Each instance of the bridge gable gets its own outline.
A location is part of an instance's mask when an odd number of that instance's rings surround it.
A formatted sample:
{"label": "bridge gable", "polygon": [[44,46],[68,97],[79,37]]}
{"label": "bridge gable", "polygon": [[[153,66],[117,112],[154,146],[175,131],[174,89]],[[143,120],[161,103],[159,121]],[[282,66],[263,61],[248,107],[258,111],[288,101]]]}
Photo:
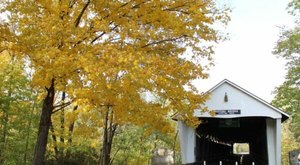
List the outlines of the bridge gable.
{"label": "bridge gable", "polygon": [[[286,120],[289,116],[283,112],[279,109],[273,106],[262,99],[244,89],[228,80],[225,79],[210,90],[209,91],[210,95],[210,99],[206,101],[205,105],[211,110],[214,110],[216,113],[215,118],[227,118],[248,117],[269,117],[275,119],[282,119],[282,121]],[[207,113],[203,113],[199,110],[195,110],[195,116],[200,117],[213,117]]]}

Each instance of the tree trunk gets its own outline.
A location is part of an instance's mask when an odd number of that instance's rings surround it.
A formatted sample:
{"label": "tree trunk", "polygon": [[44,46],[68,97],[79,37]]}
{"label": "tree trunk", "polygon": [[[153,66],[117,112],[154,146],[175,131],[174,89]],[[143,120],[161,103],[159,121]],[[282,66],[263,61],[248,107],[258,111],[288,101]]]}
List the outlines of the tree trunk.
{"label": "tree trunk", "polygon": [[[31,113],[29,113],[29,116],[30,120],[28,120],[28,124],[26,130],[26,139],[24,153],[23,161],[23,165],[26,165],[27,163],[29,148],[30,136],[32,125],[32,118],[36,109],[36,99],[35,99],[32,106]],[[31,94],[32,93],[35,91],[31,90]]]}
{"label": "tree trunk", "polygon": [[[64,135],[65,137],[64,133],[65,127],[64,128],[65,121],[65,117],[64,108],[62,108],[62,110],[60,112],[60,125],[61,123],[60,128],[60,143],[64,144],[65,142]],[[65,149],[63,144],[59,149],[59,160],[60,164],[61,164],[65,163],[63,161],[65,156],[64,153],[64,151]],[[66,103],[65,102],[66,95],[65,92],[62,92],[62,104]]]}
{"label": "tree trunk", "polygon": [[107,112],[105,113],[104,124],[103,142],[101,151],[99,152],[101,153],[99,161],[99,165],[110,165],[111,163],[111,152],[112,144],[116,129],[117,129],[117,124],[114,124],[113,121],[113,113],[112,106],[108,106]]}
{"label": "tree trunk", "polygon": [[27,154],[29,150],[28,151],[29,146],[29,142],[30,134],[31,131],[30,131],[32,123],[31,119],[30,121],[29,119],[28,124],[26,131],[26,138],[25,147],[24,151],[25,149],[24,154],[23,161],[23,165],[26,165],[27,159]]}
{"label": "tree trunk", "polygon": [[[68,144],[71,145],[72,141],[72,136],[74,128],[75,120],[74,121],[73,120],[69,126],[68,133]],[[74,112],[78,109],[78,105],[77,105],[73,108],[73,112]]]}
{"label": "tree trunk", "polygon": [[50,125],[51,125],[51,115],[54,108],[53,104],[54,102],[55,89],[54,88],[54,80],[53,78],[51,84],[50,88],[46,88],[47,92],[47,94],[43,102],[42,112],[41,114],[39,127],[37,141],[35,147],[35,149],[33,161],[33,165],[40,165],[45,164],[45,156],[47,143]]}
{"label": "tree trunk", "polygon": [[[60,115],[61,124],[60,137],[60,141],[64,144],[65,141],[64,136],[65,127],[64,126],[65,122],[64,107],[61,111],[61,117]],[[66,95],[65,92],[62,92],[62,104],[66,103],[65,102]],[[64,149],[62,147],[62,153]]]}
{"label": "tree trunk", "polygon": [[59,159],[59,152],[57,142],[58,144],[57,139],[57,137],[56,137],[54,128],[51,120],[50,126],[50,130],[52,134],[51,136],[53,140],[54,144],[54,147],[55,157],[58,162]]}
{"label": "tree trunk", "polygon": [[103,137],[103,142],[101,152],[100,158],[99,165],[108,165],[107,161],[108,157],[107,159],[108,155],[107,150],[108,132],[107,134],[108,130],[108,118],[109,110],[107,110],[107,112],[105,114],[104,122],[104,126],[103,130],[104,128]]}
{"label": "tree trunk", "polygon": [[[71,157],[71,153],[70,148],[72,144],[72,139],[74,128],[75,123],[75,119],[72,121],[71,122],[68,129],[68,136],[67,143],[69,147],[66,152],[66,156],[69,160]],[[74,108],[73,106],[73,113],[78,109],[78,105],[77,104]]]}

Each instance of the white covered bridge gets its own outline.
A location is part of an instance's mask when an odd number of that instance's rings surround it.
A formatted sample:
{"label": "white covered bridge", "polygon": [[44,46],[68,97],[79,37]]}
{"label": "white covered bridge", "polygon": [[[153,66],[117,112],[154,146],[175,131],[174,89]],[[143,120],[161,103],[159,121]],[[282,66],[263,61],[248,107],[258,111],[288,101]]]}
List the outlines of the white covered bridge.
{"label": "white covered bridge", "polygon": [[[250,165],[281,165],[281,123],[290,117],[287,114],[251,93],[230,81],[225,79],[210,90],[211,96],[209,100],[207,100],[206,105],[209,109],[214,110],[216,115],[212,117],[207,113],[203,113],[199,110],[195,110],[195,116],[199,118],[202,122],[195,130],[191,128],[181,121],[178,121],[178,127],[180,134],[180,140],[182,159],[182,164],[216,165],[233,165],[237,164]],[[235,146],[243,145],[247,150],[237,153]]]}

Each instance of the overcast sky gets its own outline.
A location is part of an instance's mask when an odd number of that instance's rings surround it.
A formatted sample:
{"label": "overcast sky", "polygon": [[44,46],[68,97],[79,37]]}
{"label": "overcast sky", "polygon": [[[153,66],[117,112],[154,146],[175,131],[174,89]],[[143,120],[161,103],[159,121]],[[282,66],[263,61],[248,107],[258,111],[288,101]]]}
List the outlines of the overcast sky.
{"label": "overcast sky", "polygon": [[222,43],[217,46],[216,53],[214,57],[215,61],[215,66],[210,71],[210,78],[207,80],[196,81],[196,85],[201,91],[210,89],[210,88],[226,78],[266,101],[270,102],[273,98],[272,92],[276,86],[280,85],[284,80],[285,72],[285,61],[272,54],[272,51],[279,36],[280,32],[279,26],[287,26],[292,27],[293,23],[293,17],[287,13],[286,8],[289,0],[220,0],[232,9],[231,20],[225,30],[229,33],[230,40]]}

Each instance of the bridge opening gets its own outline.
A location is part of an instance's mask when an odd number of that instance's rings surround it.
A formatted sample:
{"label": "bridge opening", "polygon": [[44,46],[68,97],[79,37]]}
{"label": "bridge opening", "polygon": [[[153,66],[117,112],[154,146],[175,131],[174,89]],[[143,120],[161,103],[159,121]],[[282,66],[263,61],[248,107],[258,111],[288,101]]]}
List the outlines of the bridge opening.
{"label": "bridge opening", "polygon": [[196,164],[200,164],[215,165],[219,165],[221,160],[222,165],[234,165],[237,161],[239,165],[252,165],[253,161],[257,165],[268,165],[268,158],[266,126],[266,117],[241,117],[239,118],[199,118],[202,122],[198,127],[195,132],[196,136],[196,147],[195,152],[196,160]]}

